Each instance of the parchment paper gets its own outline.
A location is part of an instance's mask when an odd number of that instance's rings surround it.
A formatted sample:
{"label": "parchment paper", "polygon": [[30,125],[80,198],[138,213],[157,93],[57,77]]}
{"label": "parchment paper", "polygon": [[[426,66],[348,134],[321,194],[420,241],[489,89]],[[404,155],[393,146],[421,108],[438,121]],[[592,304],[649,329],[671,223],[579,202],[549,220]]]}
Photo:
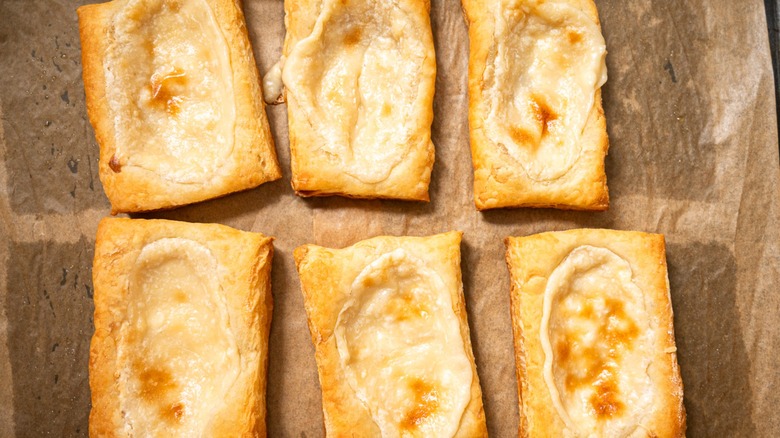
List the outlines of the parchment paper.
{"label": "parchment paper", "polygon": [[[603,90],[611,146],[606,167],[612,202],[608,213],[588,213],[523,209],[478,213],[472,203],[466,91],[467,35],[458,1],[433,0],[431,11],[438,61],[433,132],[436,154],[429,203],[298,198],[291,190],[285,106],[268,108],[285,178],[241,194],[149,216],[197,222],[216,222],[277,237],[273,271],[274,308],[268,381],[268,428],[272,437],[315,437],[323,435],[319,383],[291,251],[303,243],[344,246],[378,234],[425,235],[451,230],[464,230],[463,272],[471,332],[491,436],[515,436],[518,418],[509,310],[509,285],[502,240],[505,236],[582,227],[600,227],[666,234],[679,360],[684,380],[689,436],[780,436],[780,372],[776,371],[780,350],[780,182],[773,82],[763,7],[761,0],[597,0],[608,48],[609,80]],[[86,436],[89,409],[88,348],[93,328],[91,270],[96,224],[110,210],[97,176],[98,146],[86,118],[75,8],[84,1],[0,0],[0,111],[2,115],[0,185],[0,436]],[[280,55],[283,36],[283,6],[281,0],[243,0],[260,72],[266,72]]]}

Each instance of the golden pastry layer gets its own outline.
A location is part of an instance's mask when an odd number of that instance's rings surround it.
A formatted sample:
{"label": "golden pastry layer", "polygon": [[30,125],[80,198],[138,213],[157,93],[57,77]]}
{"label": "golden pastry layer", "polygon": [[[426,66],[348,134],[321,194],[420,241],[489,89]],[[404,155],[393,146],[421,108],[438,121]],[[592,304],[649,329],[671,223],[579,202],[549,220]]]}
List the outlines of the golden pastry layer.
{"label": "golden pastry layer", "polygon": [[606,48],[601,32],[596,8],[592,0],[462,0],[469,27],[470,47],[469,70],[469,115],[471,146],[474,168],[474,189],[476,206],[479,210],[503,207],[552,207],[565,209],[604,210],[609,206],[604,163],[608,142],[600,88],[607,79],[605,60]]}
{"label": "golden pastry layer", "polygon": [[93,270],[95,313],[95,330],[90,349],[90,383],[92,402],[89,425],[91,436],[140,436],[173,437],[213,436],[236,437],[265,436],[265,396],[268,340],[272,302],[270,283],[272,239],[257,233],[242,232],[222,225],[181,223],[172,221],[107,218],[99,224]]}
{"label": "golden pastry layer", "polygon": [[310,245],[296,248],[295,255],[316,357],[322,391],[326,434],[330,436],[411,436],[466,437],[487,436],[480,387],[471,347],[460,273],[460,232],[452,232],[429,237],[375,237],[343,249],[331,249]]}
{"label": "golden pastry layer", "polygon": [[511,303],[515,345],[521,423],[519,437],[594,437],[598,436],[625,437],[683,437],[685,430],[685,413],[683,405],[683,388],[677,361],[663,235],[635,232],[583,229],[507,238],[507,259],[512,281]]}
{"label": "golden pastry layer", "polygon": [[115,0],[107,3],[83,6],[78,9],[82,50],[83,75],[89,116],[100,146],[99,174],[114,213],[154,210],[187,204],[250,188],[281,177],[263,104],[260,83],[241,10],[237,2],[230,0]]}
{"label": "golden pastry layer", "polygon": [[427,0],[403,0],[391,2],[376,0],[286,0],[285,5],[287,31],[283,54],[283,67],[276,65],[266,81],[270,88],[280,88],[271,77],[281,75],[285,90],[288,111],[293,189],[301,196],[339,195],[362,198],[391,198],[413,200],[428,200],[428,187],[435,154],[430,134],[436,65]]}

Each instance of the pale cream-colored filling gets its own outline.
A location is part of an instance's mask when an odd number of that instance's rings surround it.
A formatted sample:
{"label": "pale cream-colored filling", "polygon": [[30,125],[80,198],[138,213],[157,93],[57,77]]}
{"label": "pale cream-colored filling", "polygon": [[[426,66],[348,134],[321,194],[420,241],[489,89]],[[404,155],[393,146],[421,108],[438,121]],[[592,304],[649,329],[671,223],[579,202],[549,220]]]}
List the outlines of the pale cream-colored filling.
{"label": "pale cream-colored filling", "polygon": [[204,0],[127,0],[112,17],[105,62],[106,94],[116,134],[116,152],[110,161],[112,171],[119,172],[128,167],[145,170],[166,181],[183,184],[204,184],[214,177],[232,154],[236,117],[230,52],[224,35],[208,3]]}
{"label": "pale cream-colored filling", "polygon": [[282,71],[284,63],[284,59],[283,57],[273,65],[263,78],[263,91],[264,101],[268,104],[274,104],[278,102],[283,92]]}
{"label": "pale cream-colored filling", "polygon": [[544,377],[556,410],[566,425],[568,436],[587,437],[613,436],[626,437],[643,434],[645,430],[642,425],[645,418],[649,418],[654,408],[655,389],[647,370],[652,362],[652,341],[655,334],[645,304],[643,292],[632,280],[632,271],[627,261],[608,249],[586,245],[574,249],[549,277],[545,290],[543,315],[540,331],[541,344],[545,354]]}
{"label": "pale cream-colored filling", "polygon": [[452,437],[457,431],[469,400],[473,376],[470,361],[465,351],[458,318],[453,311],[450,295],[439,275],[400,248],[382,256],[366,267],[353,282],[349,298],[340,312],[334,332],[340,362],[348,381],[358,398],[367,408],[384,437],[412,436],[425,437]]}
{"label": "pale cream-colored filling", "polygon": [[504,149],[522,167],[529,178],[536,181],[548,181],[560,178],[572,168],[582,153],[581,137],[594,103],[596,90],[606,82],[605,43],[597,23],[584,12],[564,1],[556,0],[504,0],[495,10],[494,45],[489,52],[483,77],[484,83],[484,131],[490,140]]}
{"label": "pale cream-colored filling", "polygon": [[119,404],[128,436],[207,436],[213,415],[224,407],[224,402],[239,374],[239,355],[235,337],[230,328],[228,311],[220,287],[217,261],[208,248],[195,241],[179,238],[163,238],[147,245],[141,250],[128,278],[126,319],[121,327],[118,354]]}
{"label": "pale cream-colored filling", "polygon": [[420,88],[432,84],[433,76],[425,77],[422,69],[427,56],[427,50],[417,33],[421,26],[414,12],[405,10],[403,3],[379,0],[324,0],[320,14],[310,35],[296,43],[285,61],[282,76],[289,105],[301,113],[308,122],[314,134],[313,144],[301,145],[323,156],[346,173],[365,183],[376,183],[386,180],[392,171],[408,154],[412,139],[430,109],[425,107],[427,101]]}

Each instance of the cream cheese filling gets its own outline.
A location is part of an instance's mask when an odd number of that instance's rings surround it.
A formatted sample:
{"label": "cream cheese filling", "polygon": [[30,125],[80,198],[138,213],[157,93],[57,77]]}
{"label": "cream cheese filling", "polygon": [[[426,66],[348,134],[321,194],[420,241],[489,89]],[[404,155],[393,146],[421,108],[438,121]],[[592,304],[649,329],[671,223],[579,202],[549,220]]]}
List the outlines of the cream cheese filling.
{"label": "cream cheese filling", "polygon": [[116,151],[110,162],[111,170],[118,172],[127,167],[145,170],[168,182],[183,184],[204,184],[209,182],[227,162],[233,150],[236,115],[230,54],[226,39],[208,3],[204,0],[127,0],[113,17],[109,32],[109,44],[104,65],[106,96],[112,116],[116,141]]}
{"label": "cream cheese filling", "polygon": [[545,289],[543,315],[539,334],[545,357],[544,378],[556,410],[568,429],[569,436],[586,437],[610,436],[625,437],[644,434],[643,420],[651,415],[655,394],[655,388],[647,371],[652,362],[652,342],[655,330],[648,315],[642,290],[633,281],[631,267],[627,261],[608,249],[586,245],[575,248],[550,275]]}
{"label": "cream cheese filling", "polygon": [[470,361],[465,351],[458,318],[453,311],[451,299],[444,283],[437,273],[402,249],[397,249],[380,257],[366,267],[353,282],[349,297],[339,314],[334,332],[340,365],[357,397],[368,409],[383,437],[414,436],[451,437],[456,433],[470,397],[473,375]]}
{"label": "cream cheese filling", "polygon": [[315,136],[306,147],[313,148],[349,175],[367,184],[383,182],[407,155],[420,126],[421,115],[430,110],[423,88],[433,82],[433,73],[422,70],[429,53],[417,33],[422,26],[413,11],[405,10],[402,2],[371,0],[324,0],[321,11],[310,35],[295,44],[284,63],[282,77],[289,106],[303,114]]}
{"label": "cream cheese filling", "polygon": [[208,248],[195,241],[179,238],[163,238],[143,247],[128,277],[126,320],[121,327],[117,350],[119,391],[117,397],[128,436],[208,436],[211,419],[224,406],[224,402],[238,376],[240,357],[234,334],[231,330],[227,306],[218,281],[220,269],[216,259]]}
{"label": "cream cheese filling", "polygon": [[282,71],[284,63],[284,57],[282,57],[270,69],[263,78],[263,92],[264,100],[268,105],[279,103],[283,92]]}
{"label": "cream cheese filling", "polygon": [[595,100],[595,93],[606,81],[606,47],[598,25],[583,11],[564,1],[554,0],[503,0],[494,15],[494,45],[489,52],[483,77],[484,85],[484,131],[490,140],[503,148],[522,167],[529,178],[539,182],[555,180],[566,174],[575,164],[582,152],[581,138]]}

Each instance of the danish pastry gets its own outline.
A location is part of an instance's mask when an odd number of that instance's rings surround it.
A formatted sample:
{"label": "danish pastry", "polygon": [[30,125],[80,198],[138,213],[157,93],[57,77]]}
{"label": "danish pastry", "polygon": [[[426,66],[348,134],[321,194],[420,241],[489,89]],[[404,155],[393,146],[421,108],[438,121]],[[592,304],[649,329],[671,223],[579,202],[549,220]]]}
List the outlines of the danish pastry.
{"label": "danish pastry", "polygon": [[502,207],[552,207],[564,209],[603,210],[608,209],[608,195],[604,165],[608,142],[600,88],[607,79],[605,59],[606,50],[593,0],[462,0],[469,27],[470,47],[469,70],[469,116],[471,147],[474,169],[474,195],[477,208],[481,210]]}
{"label": "danish pastry", "polygon": [[78,9],[82,50],[83,75],[88,113],[100,147],[99,174],[114,213],[163,209],[200,201],[251,188],[281,177],[263,103],[260,82],[239,2],[231,0],[115,0],[107,3],[83,6]]}
{"label": "danish pastry", "polygon": [[375,237],[343,249],[330,249],[312,245],[300,246],[295,252],[322,389],[326,435],[331,436],[409,436],[472,437],[487,436],[480,387],[471,347],[460,273],[460,232],[451,232],[429,237]]}
{"label": "danish pastry", "polygon": [[663,235],[635,232],[581,229],[507,238],[507,261],[511,277],[511,313],[514,333],[521,423],[519,435],[523,437],[583,437],[604,436],[627,437],[683,437],[685,433],[685,413],[683,405],[683,389],[677,359]]}
{"label": "danish pastry", "polygon": [[390,198],[410,200],[428,200],[428,187],[435,154],[430,133],[433,114],[433,99],[436,65],[429,15],[429,0],[401,0],[392,2],[376,0],[285,0],[287,32],[283,52],[283,67],[274,70],[281,73],[288,109],[293,189],[301,196],[338,195],[361,198]]}
{"label": "danish pastry", "polygon": [[270,279],[273,240],[258,233],[242,232],[222,225],[181,223],[172,221],[107,218],[101,222],[98,229],[93,270],[95,312],[95,332],[91,342],[89,371],[92,405],[89,422],[90,436],[205,436],[244,437],[265,436],[265,398],[268,338],[272,303]]}

